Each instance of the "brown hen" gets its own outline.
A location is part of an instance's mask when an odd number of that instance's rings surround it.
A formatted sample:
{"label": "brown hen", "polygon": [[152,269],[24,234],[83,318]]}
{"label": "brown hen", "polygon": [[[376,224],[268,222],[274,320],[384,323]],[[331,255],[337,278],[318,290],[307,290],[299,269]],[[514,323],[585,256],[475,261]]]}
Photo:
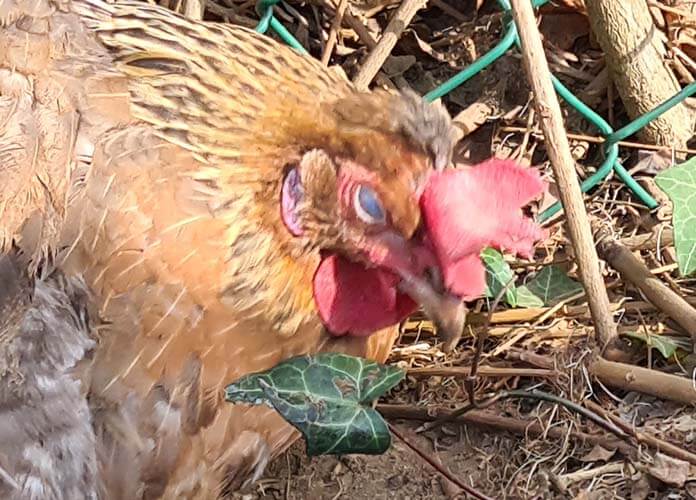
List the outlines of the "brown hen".
{"label": "brown hen", "polygon": [[[268,461],[295,440],[297,433],[268,408],[232,406],[223,402],[223,386],[249,372],[266,369],[291,356],[325,349],[384,360],[396,338],[396,324],[415,304],[396,287],[392,271],[402,267],[420,288],[411,294],[437,310],[441,299],[418,276],[426,264],[414,264],[409,242],[421,223],[418,198],[430,171],[448,164],[452,138],[448,116],[442,108],[426,105],[415,96],[356,92],[348,82],[315,62],[248,29],[189,21],[161,7],[132,2],[105,3],[99,0],[0,0],[0,241],[5,287],[0,296],[13,315],[0,329],[0,363],[3,388],[0,392],[0,497],[5,498],[214,498],[259,475]],[[371,279],[385,294],[372,316],[360,314],[355,305],[370,306],[369,285],[345,298],[341,276]],[[368,271],[374,265],[390,269],[381,274]]]}

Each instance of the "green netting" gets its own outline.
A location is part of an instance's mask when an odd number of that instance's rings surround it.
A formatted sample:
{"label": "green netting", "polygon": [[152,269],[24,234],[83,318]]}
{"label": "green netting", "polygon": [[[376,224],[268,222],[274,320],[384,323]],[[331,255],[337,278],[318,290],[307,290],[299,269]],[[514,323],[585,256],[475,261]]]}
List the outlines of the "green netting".
{"label": "green netting", "polygon": [[[619,147],[618,142],[635,133],[653,120],[690,96],[696,94],[696,82],[689,84],[678,93],[651,111],[637,118],[615,132],[608,122],[578,98],[552,74],[552,81],[557,94],[592,124],[605,139],[604,146],[605,159],[595,173],[582,182],[581,187],[585,193],[606,179],[613,170],[621,181],[650,209],[656,208],[658,203],[631,175],[619,161]],[[509,51],[519,47],[519,41],[516,28],[511,15],[511,7],[508,0],[497,0],[505,15],[505,34],[497,45],[470,65],[434,89],[423,96],[426,101],[433,101],[444,96],[480,72]],[[255,30],[264,34],[269,28],[275,31],[283,41],[305,55],[308,52],[297,40],[274,16],[272,7],[281,0],[259,0],[257,10],[262,19]],[[561,206],[558,202],[539,215],[539,222],[545,222],[561,210]],[[535,8],[546,4],[549,0],[531,0]]]}

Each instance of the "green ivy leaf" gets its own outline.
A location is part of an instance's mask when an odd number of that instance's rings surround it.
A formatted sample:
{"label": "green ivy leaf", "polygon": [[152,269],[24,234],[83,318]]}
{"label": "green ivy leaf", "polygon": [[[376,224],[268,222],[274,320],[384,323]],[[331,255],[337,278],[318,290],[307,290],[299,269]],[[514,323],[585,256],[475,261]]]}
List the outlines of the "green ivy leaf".
{"label": "green ivy leaf", "polygon": [[514,283],[515,276],[511,268],[504,258],[503,254],[492,248],[485,248],[481,254],[481,258],[485,265],[486,269],[486,297],[495,299],[503,289],[512,281],[505,294],[505,301],[512,307],[516,307],[518,302],[516,289]]}
{"label": "green ivy leaf", "polygon": [[244,402],[254,404],[266,404],[272,407],[304,435],[308,456],[351,453],[374,454],[384,453],[391,445],[391,438],[387,425],[379,413],[370,406],[372,402],[399,383],[406,373],[398,367],[384,365],[365,359],[337,353],[323,353],[312,356],[302,356],[289,359],[264,372],[248,375],[226,387],[226,400],[230,402]]}
{"label": "green ivy leaf", "polygon": [[647,345],[656,349],[661,353],[663,357],[667,359],[671,357],[680,349],[690,352],[692,348],[690,341],[686,338],[666,335],[652,335],[648,336],[643,332],[631,332],[623,334],[627,337],[638,340]]}
{"label": "green ivy leaf", "polygon": [[673,222],[675,246],[680,273],[684,276],[692,275],[696,270],[696,157],[662,172],[655,177],[656,184],[669,196],[673,204]]}
{"label": "green ivy leaf", "polygon": [[551,306],[582,291],[583,289],[581,284],[569,278],[561,268],[551,265],[544,268],[539,272],[524,285],[517,287],[517,295],[518,305],[522,307],[538,307]]}

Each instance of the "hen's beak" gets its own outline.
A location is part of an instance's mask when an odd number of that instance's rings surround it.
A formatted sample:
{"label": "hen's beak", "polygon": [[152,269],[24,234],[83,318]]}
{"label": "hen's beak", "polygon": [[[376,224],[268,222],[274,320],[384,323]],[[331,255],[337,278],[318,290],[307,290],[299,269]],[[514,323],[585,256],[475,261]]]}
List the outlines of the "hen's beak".
{"label": "hen's beak", "polygon": [[448,353],[456,346],[462,335],[467,310],[462,300],[448,291],[444,285],[441,271],[437,259],[421,235],[414,236],[411,240],[407,240],[401,235],[394,232],[385,231],[377,235],[373,235],[365,246],[370,264],[386,268],[400,278],[398,289],[422,307],[437,328],[437,333],[444,343],[443,350]]}
{"label": "hen's beak", "polygon": [[429,275],[430,279],[417,276],[407,271],[399,270],[398,272],[402,280],[399,286],[400,290],[422,306],[428,316],[436,324],[438,336],[443,340],[443,352],[449,352],[458,344],[463,332],[467,309],[462,300],[444,291],[439,273],[435,272]]}

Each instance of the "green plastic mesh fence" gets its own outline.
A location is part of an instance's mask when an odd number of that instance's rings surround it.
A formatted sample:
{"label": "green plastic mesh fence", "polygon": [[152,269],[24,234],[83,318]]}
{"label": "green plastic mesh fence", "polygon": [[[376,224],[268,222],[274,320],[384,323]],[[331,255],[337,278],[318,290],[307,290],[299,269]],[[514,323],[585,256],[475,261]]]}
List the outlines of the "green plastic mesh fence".
{"label": "green plastic mesh fence", "polygon": [[[649,112],[637,118],[618,130],[614,130],[608,122],[578,98],[552,74],[552,81],[557,94],[593,125],[604,138],[604,160],[595,173],[581,183],[582,192],[586,193],[606,179],[613,170],[617,176],[634,194],[638,199],[650,209],[656,208],[658,203],[631,175],[623,166],[619,160],[619,142],[632,135],[656,118],[687,98],[696,94],[696,82],[690,84],[666,101]],[[433,101],[446,95],[486,68],[509,51],[519,47],[519,40],[515,24],[512,19],[510,4],[508,0],[497,0],[504,13],[505,27],[504,34],[498,44],[467,67],[422,97],[428,101]],[[258,0],[257,11],[261,18],[256,28],[257,32],[264,33],[270,29],[276,32],[283,41],[303,54],[309,53],[273,14],[273,7],[281,0]],[[545,222],[561,210],[561,206],[558,202],[537,216],[540,222]],[[547,3],[549,0],[532,0],[533,5],[538,8]]]}

